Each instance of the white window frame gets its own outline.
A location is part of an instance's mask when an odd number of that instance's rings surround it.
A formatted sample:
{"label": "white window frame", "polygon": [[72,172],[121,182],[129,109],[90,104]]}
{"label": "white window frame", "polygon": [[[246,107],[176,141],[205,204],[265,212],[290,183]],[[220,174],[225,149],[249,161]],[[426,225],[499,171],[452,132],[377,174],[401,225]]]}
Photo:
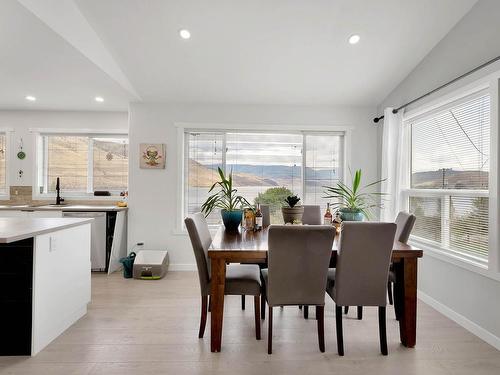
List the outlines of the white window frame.
{"label": "white window frame", "polygon": [[[500,280],[500,259],[499,238],[500,224],[498,220],[500,216],[500,209],[498,196],[499,190],[499,173],[498,169],[499,151],[499,96],[500,70],[442,96],[406,113],[403,117],[404,135],[410,137],[410,123],[421,117],[426,117],[441,110],[446,106],[455,105],[463,101],[470,100],[473,95],[488,93],[491,101],[490,110],[490,151],[489,184],[488,191],[478,190],[410,189],[410,157],[409,153],[403,159],[405,163],[401,186],[402,197],[400,210],[408,210],[409,196],[430,196],[441,197],[462,195],[482,197],[487,196],[489,200],[488,260],[471,255],[445,249],[424,239],[411,236],[409,242],[421,248],[428,254],[439,259],[496,280]],[[406,142],[407,146],[406,152],[411,153],[411,142]]]}
{"label": "white window frame", "polygon": [[[100,130],[90,129],[53,129],[41,128],[39,129],[30,129],[30,133],[32,133],[35,140],[33,153],[35,156],[35,162],[33,174],[33,190],[32,194],[33,200],[55,200],[56,194],[51,192],[43,193],[39,193],[40,180],[43,175],[42,171],[47,167],[41,164],[45,161],[46,150],[42,150],[42,136],[75,136],[88,137],[111,138],[119,136],[128,138],[129,136],[127,131],[116,129],[104,129]],[[63,198],[71,199],[92,200],[117,200],[117,192],[113,191],[111,196],[94,196],[93,185],[93,174],[89,173],[87,180],[87,187],[86,192],[64,192],[64,186],[61,194]],[[88,152],[87,169],[89,172],[93,170],[93,142],[91,138],[89,145]]]}
{"label": "white window frame", "polygon": [[[319,125],[303,126],[305,125],[247,124],[222,124],[200,123],[175,123],[174,125],[177,129],[177,144],[179,148],[178,153],[177,177],[178,185],[177,191],[178,197],[176,211],[176,227],[173,234],[180,235],[186,235],[187,233],[183,222],[185,215],[185,205],[184,201],[185,197],[185,160],[187,150],[185,136],[185,132],[236,132],[247,133],[251,132],[266,133],[309,134],[327,134],[337,133],[343,135],[344,139],[343,152],[343,182],[346,183],[348,167],[351,165],[351,141],[353,126]],[[302,157],[304,162],[305,153],[304,151]]]}
{"label": "white window frame", "polygon": [[10,156],[12,151],[11,148],[11,140],[12,134],[14,130],[11,128],[0,128],[0,134],[5,136],[5,149],[6,147],[5,154],[5,192],[0,192],[0,200],[10,200],[10,163],[11,159]]}

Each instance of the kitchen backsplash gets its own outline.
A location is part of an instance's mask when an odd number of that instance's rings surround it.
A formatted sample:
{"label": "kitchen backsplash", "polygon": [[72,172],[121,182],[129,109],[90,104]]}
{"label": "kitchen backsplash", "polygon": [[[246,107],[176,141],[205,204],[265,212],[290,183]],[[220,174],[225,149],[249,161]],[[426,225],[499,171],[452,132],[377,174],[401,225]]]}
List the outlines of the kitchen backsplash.
{"label": "kitchen backsplash", "polygon": [[[1,201],[0,204],[11,205],[25,205],[23,204],[33,205],[53,203],[52,201],[44,200],[33,200],[32,193],[32,186],[10,186],[10,200]],[[65,203],[70,204],[97,205],[113,205],[117,202],[120,201],[120,197],[116,197],[116,199],[104,200],[95,200],[91,199],[85,200],[75,200],[65,199]],[[65,196],[61,194],[63,197]]]}

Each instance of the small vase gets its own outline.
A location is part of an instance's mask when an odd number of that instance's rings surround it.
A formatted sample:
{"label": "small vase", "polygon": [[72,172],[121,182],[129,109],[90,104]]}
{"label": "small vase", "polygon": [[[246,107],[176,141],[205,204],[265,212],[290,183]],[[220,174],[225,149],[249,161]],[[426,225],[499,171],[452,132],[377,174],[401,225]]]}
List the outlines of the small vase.
{"label": "small vase", "polygon": [[340,211],[340,215],[342,220],[345,221],[363,221],[364,219],[364,213],[359,210],[354,210],[346,208],[342,208],[338,211]]}
{"label": "small vase", "polygon": [[237,231],[240,224],[241,224],[243,212],[242,210],[234,210],[230,211],[223,209],[222,211],[221,209],[221,214],[224,225],[227,231]]}
{"label": "small vase", "polygon": [[284,223],[294,223],[301,222],[304,210],[304,206],[297,206],[293,207],[282,207],[282,212]]}

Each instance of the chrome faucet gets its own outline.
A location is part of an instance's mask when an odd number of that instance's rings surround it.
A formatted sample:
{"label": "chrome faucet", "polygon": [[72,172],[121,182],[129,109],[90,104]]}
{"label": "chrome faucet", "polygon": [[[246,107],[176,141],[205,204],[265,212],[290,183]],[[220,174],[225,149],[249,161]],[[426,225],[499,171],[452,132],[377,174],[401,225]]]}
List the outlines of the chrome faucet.
{"label": "chrome faucet", "polygon": [[61,178],[57,177],[56,182],[56,205],[60,205],[62,201],[63,202],[64,202],[64,198],[60,197],[60,179]]}

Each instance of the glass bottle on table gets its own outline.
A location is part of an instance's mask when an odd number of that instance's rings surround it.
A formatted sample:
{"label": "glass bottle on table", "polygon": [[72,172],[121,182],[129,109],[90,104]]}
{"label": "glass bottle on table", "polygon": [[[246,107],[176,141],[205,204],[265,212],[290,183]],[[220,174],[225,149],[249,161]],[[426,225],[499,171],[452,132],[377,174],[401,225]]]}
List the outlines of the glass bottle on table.
{"label": "glass bottle on table", "polygon": [[260,206],[260,203],[257,203],[257,207],[255,215],[255,230],[261,230],[263,226],[263,217]]}
{"label": "glass bottle on table", "polygon": [[333,217],[331,212],[330,209],[330,203],[327,203],[327,207],[326,212],[324,216],[323,223],[325,225],[332,225],[332,221]]}

